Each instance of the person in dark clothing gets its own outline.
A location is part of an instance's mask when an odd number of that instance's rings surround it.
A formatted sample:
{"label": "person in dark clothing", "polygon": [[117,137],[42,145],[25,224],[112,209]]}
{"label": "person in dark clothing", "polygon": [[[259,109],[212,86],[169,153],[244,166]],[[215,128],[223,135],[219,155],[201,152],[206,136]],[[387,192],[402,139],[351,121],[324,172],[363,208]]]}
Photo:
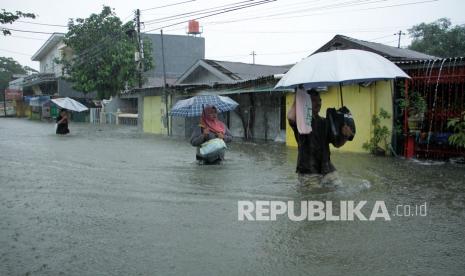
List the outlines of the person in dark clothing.
{"label": "person in dark clothing", "polygon": [[[320,181],[324,177],[332,173],[335,173],[336,169],[330,160],[330,152],[329,145],[330,143],[337,147],[343,146],[347,140],[345,137],[351,136],[352,132],[350,128],[346,125],[344,125],[341,131],[344,137],[339,140],[337,141],[331,138],[329,126],[325,118],[319,117],[319,112],[321,108],[321,99],[319,93],[313,89],[307,92],[310,94],[312,102],[312,119],[311,126],[313,131],[308,134],[299,134],[296,123],[296,119],[295,100],[288,114],[288,120],[293,132],[298,145],[298,154],[296,171],[299,175],[300,182],[306,182],[308,176],[313,176],[317,175]],[[334,174],[329,178],[334,178],[338,176]]]}
{"label": "person in dark clothing", "polygon": [[68,126],[69,119],[67,111],[65,109],[61,109],[59,114],[56,120],[57,127],[56,128],[56,134],[65,135],[69,133],[70,132]]}
{"label": "person in dark clothing", "polygon": [[205,164],[217,164],[224,160],[224,156],[225,150],[223,149],[204,156],[200,155],[200,148],[202,144],[212,139],[217,138],[223,139],[226,144],[232,141],[232,135],[228,128],[217,117],[217,112],[215,106],[208,106],[204,108],[201,118],[200,124],[194,128],[193,132],[190,139],[191,145],[197,147],[196,159],[203,162]]}

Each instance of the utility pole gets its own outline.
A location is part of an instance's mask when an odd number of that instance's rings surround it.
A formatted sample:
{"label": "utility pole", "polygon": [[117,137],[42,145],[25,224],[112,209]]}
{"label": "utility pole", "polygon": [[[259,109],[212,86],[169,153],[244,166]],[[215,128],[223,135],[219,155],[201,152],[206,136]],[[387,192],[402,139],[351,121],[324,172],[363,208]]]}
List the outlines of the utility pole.
{"label": "utility pole", "polygon": [[255,64],[255,58],[256,54],[255,51],[251,51],[253,52],[249,55],[252,55],[253,57],[253,64]]}
{"label": "utility pole", "polygon": [[138,52],[138,56],[137,60],[138,64],[138,80],[139,88],[142,88],[142,81],[143,61],[143,45],[140,32],[140,11],[138,8],[136,11],[136,24],[137,38]]}
{"label": "utility pole", "polygon": [[400,44],[401,38],[402,35],[406,35],[406,33],[403,33],[400,29],[399,32],[394,34],[394,35],[398,35],[398,48],[400,48]]}
{"label": "utility pole", "polygon": [[165,101],[165,117],[166,121],[167,131],[168,136],[172,135],[171,134],[170,127],[170,123],[168,113],[168,94],[166,88],[167,84],[166,79],[165,57],[164,50],[164,44],[163,29],[160,30],[161,40],[161,49],[162,55],[163,75],[163,89]]}
{"label": "utility pole", "polygon": [[7,117],[6,104],[6,89],[4,89],[4,97],[3,101],[4,109],[4,115],[5,119]]}

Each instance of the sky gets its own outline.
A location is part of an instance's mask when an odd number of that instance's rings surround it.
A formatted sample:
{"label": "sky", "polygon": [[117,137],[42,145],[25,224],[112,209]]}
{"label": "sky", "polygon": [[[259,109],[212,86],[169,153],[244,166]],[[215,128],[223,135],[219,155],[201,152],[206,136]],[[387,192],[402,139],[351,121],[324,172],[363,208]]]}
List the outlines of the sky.
{"label": "sky", "polygon": [[[338,34],[344,35],[359,39],[381,43],[392,46],[397,46],[398,38],[395,34],[401,31],[408,34],[408,29],[414,25],[424,22],[429,23],[443,17],[449,18],[453,25],[465,23],[465,1],[457,0],[373,0],[358,1],[342,0],[337,1],[309,0],[277,0],[277,1],[199,19],[206,46],[206,58],[211,59],[252,63],[253,57],[250,53],[255,52],[255,63],[260,64],[278,65],[293,64],[306,57]],[[70,18],[85,18],[94,13],[99,13],[104,5],[112,7],[117,15],[125,22],[134,18],[134,10],[141,9],[142,32],[159,33],[162,27],[164,34],[186,35],[187,23],[170,26],[170,25],[205,15],[215,7],[231,7],[226,5],[238,3],[242,5],[260,1],[258,0],[190,0],[131,1],[123,0],[91,0],[71,1],[53,0],[49,1],[33,0],[1,0],[2,9],[13,11],[31,12],[39,16],[35,19],[22,19],[18,22],[0,26],[29,32],[12,31],[12,35],[0,37],[0,56],[11,57],[23,64],[39,70],[39,63],[31,60],[32,56],[51,35],[39,33],[67,32],[66,25]],[[198,11],[205,13],[167,22],[166,17]],[[409,35],[401,35],[401,47],[407,47],[411,41]],[[59,26],[40,25],[38,24],[63,25]]]}

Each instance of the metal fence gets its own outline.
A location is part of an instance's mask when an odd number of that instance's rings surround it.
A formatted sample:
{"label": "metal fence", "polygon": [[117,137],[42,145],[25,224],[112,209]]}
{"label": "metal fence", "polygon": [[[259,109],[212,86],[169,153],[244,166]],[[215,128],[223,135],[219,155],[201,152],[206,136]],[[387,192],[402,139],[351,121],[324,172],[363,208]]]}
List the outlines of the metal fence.
{"label": "metal fence", "polygon": [[98,124],[102,123],[101,114],[102,116],[101,108],[90,108],[89,111],[89,115],[90,115],[89,119],[90,123],[94,124]]}
{"label": "metal fence", "polygon": [[13,101],[7,100],[6,102],[0,101],[0,116],[14,116],[16,115],[16,111]]}
{"label": "metal fence", "polygon": [[102,108],[90,108],[90,116],[89,121],[93,124],[108,124],[123,125],[127,125],[138,126],[138,114],[129,113],[113,112],[106,112],[102,111]]}

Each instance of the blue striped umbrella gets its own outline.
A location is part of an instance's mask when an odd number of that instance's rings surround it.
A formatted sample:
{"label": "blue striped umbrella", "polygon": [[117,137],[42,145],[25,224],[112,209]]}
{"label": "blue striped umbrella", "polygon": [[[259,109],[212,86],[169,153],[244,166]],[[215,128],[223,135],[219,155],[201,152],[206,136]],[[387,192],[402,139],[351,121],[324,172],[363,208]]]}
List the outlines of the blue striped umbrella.
{"label": "blue striped umbrella", "polygon": [[230,98],[225,96],[213,95],[201,95],[199,96],[195,96],[191,98],[183,100],[178,101],[173,107],[170,112],[170,116],[187,117],[194,117],[201,116],[204,107],[209,106],[214,106],[218,112],[225,112],[234,110],[239,104]]}

